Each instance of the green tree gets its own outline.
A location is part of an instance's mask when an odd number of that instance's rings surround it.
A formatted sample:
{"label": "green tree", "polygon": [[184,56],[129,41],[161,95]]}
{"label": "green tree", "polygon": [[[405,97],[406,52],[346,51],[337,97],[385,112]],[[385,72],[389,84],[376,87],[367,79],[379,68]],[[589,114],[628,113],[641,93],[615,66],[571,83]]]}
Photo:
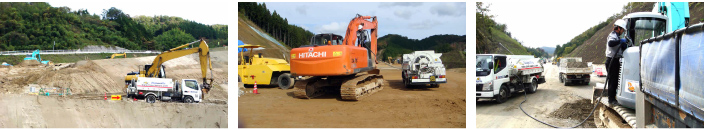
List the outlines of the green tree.
{"label": "green tree", "polygon": [[181,45],[187,43],[197,40],[192,36],[179,29],[172,29],[154,38],[155,43],[156,47],[155,49],[164,51]]}

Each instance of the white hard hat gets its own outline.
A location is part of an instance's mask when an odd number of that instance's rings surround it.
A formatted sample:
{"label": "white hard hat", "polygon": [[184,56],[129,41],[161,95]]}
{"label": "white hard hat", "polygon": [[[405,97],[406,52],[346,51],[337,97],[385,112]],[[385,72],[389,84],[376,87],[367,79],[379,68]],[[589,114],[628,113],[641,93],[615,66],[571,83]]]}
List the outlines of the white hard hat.
{"label": "white hard hat", "polygon": [[626,29],[626,21],[622,19],[617,19],[619,20],[615,21],[614,26],[616,26],[620,27],[624,29]]}

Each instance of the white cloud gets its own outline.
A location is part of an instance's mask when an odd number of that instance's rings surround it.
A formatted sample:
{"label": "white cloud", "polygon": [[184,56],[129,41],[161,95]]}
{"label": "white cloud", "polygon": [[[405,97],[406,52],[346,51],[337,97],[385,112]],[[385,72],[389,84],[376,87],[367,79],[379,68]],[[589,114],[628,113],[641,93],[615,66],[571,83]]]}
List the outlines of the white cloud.
{"label": "white cloud", "polygon": [[435,14],[439,16],[461,16],[466,14],[466,4],[464,3],[440,3],[431,7],[430,10],[431,14]]}
{"label": "white cloud", "polygon": [[433,20],[429,20],[427,19],[423,21],[418,23],[413,23],[409,24],[409,28],[414,29],[423,30],[432,29],[433,27],[438,25],[442,23]]}
{"label": "white cloud", "polygon": [[408,10],[396,10],[394,13],[395,16],[400,17],[406,19],[410,19],[410,18],[413,14],[414,13]]}
{"label": "white cloud", "polygon": [[317,26],[317,31],[314,33],[334,33],[340,35],[344,35],[344,34],[346,30],[347,25],[345,23],[337,22],[333,22],[331,23],[322,25],[318,27]]}
{"label": "white cloud", "polygon": [[404,6],[415,7],[420,6],[424,3],[416,2],[381,2],[383,3],[379,4],[379,7],[387,7],[400,6]]}

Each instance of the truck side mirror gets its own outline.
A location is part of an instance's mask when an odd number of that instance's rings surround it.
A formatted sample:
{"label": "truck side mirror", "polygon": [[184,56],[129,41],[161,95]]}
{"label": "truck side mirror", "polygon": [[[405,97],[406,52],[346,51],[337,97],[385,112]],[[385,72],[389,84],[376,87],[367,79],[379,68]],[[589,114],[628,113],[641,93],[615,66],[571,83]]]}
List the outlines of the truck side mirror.
{"label": "truck side mirror", "polygon": [[494,66],[493,62],[489,62],[488,64],[490,69],[493,69],[494,67]]}

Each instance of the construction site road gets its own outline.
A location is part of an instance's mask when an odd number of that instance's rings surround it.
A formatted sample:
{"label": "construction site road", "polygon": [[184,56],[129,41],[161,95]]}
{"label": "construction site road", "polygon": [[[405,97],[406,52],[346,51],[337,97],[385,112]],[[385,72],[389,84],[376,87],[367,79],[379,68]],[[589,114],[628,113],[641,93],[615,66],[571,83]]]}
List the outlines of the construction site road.
{"label": "construction site road", "polygon": [[[137,57],[114,59],[87,59],[72,63],[58,63],[54,65],[43,65],[35,61],[31,63],[24,63],[10,67],[0,67],[0,116],[0,128],[224,128],[228,128],[227,58],[228,54],[226,46],[218,48],[212,48],[210,53],[213,68],[212,75],[215,79],[212,89],[203,96],[205,100],[198,103],[191,104],[176,102],[165,102],[147,103],[143,100],[134,101],[130,98],[126,98],[124,91],[125,86],[124,79],[125,74],[139,70],[141,65],[150,64],[156,56]],[[167,78],[178,79],[198,79],[202,77],[197,54],[192,54],[168,61],[164,63]],[[111,95],[122,95],[123,100],[111,100]],[[70,96],[64,90],[70,89]]]}
{"label": "construction site road", "polygon": [[[590,75],[591,79],[589,85],[574,85],[564,86],[564,84],[559,82],[558,73],[558,66],[549,64],[544,64],[545,72],[543,72],[547,82],[539,85],[536,93],[527,95],[527,101],[523,104],[523,108],[527,113],[536,118],[550,124],[563,127],[569,127],[577,125],[590,113],[593,106],[590,102],[593,92],[593,86],[598,82],[604,83],[605,77],[598,77],[594,74]],[[513,94],[506,102],[499,104],[492,100],[482,99],[477,101],[476,110],[476,124],[477,128],[552,128],[534,120],[524,114],[518,106],[526,98],[523,92]],[[593,121],[593,116],[577,128],[596,128]]]}
{"label": "construction site road", "polygon": [[[466,74],[464,68],[451,69],[447,70],[448,83],[441,84],[439,88],[430,88],[422,86],[411,88],[404,87],[401,77],[401,70],[379,63],[380,74],[385,78],[384,89],[360,101],[341,101],[339,93],[328,94],[312,99],[305,99],[293,98],[293,89],[282,90],[274,86],[258,86],[258,94],[251,94],[252,86],[247,86],[245,94],[238,98],[238,112],[239,118],[244,127],[265,128],[309,128],[313,127],[324,128],[336,127],[355,128],[377,128],[400,127],[425,128],[429,127],[458,128],[466,128]],[[397,68],[401,65],[393,65]]]}

